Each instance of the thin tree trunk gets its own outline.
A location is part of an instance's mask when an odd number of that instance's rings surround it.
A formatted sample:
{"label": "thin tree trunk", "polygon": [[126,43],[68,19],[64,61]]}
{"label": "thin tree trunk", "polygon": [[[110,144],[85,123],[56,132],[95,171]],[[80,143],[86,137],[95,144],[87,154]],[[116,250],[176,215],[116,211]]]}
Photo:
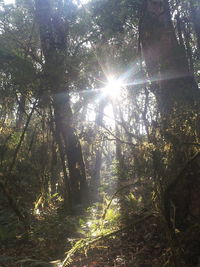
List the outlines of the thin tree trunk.
{"label": "thin tree trunk", "polygon": [[52,159],[51,157],[51,195],[55,194],[56,192],[56,184],[58,181],[58,159],[56,150],[58,142],[56,136],[56,131],[54,125],[55,125],[53,115],[52,108],[51,106],[49,107],[50,113],[50,128],[52,136],[52,140],[51,155]]}
{"label": "thin tree trunk", "polygon": [[57,162],[58,164],[56,149],[56,144],[54,140],[54,139],[53,137],[52,144],[52,151],[51,168],[51,195],[55,194],[56,192],[56,186],[58,173],[57,168]]}
{"label": "thin tree trunk", "polygon": [[188,61],[189,63],[189,68],[191,75],[194,75],[194,65],[193,56],[192,49],[190,43],[191,38],[190,33],[190,29],[187,28],[187,24],[185,23],[183,23],[183,30],[185,42],[186,49]]}
{"label": "thin tree trunk", "polygon": [[26,231],[28,228],[28,220],[26,216],[24,216],[17,204],[13,198],[11,193],[10,193],[7,185],[9,180],[16,162],[17,158],[19,152],[23,141],[27,130],[32,116],[35,110],[37,102],[37,100],[36,100],[29,115],[25,126],[22,133],[18,144],[14,152],[13,158],[6,175],[7,176],[6,183],[4,183],[0,181],[0,186],[11,208],[16,215],[19,219],[24,224]]}
{"label": "thin tree trunk", "polygon": [[60,134],[60,130],[56,127],[56,138],[58,143],[60,155],[62,166],[64,178],[64,183],[65,187],[63,191],[64,198],[65,208],[66,211],[71,213],[73,204],[72,201],[72,192],[71,190],[68,176],[67,171],[65,160],[65,155],[63,147],[62,139]]}
{"label": "thin tree trunk", "polygon": [[177,30],[178,34],[179,44],[184,52],[185,49],[184,41],[183,37],[182,32],[183,34],[182,27],[182,22],[180,17],[180,13],[178,12],[176,16],[177,24]]}
{"label": "thin tree trunk", "polygon": [[19,152],[23,141],[27,130],[32,116],[35,110],[37,104],[37,100],[35,100],[35,103],[34,103],[31,111],[29,115],[28,116],[25,126],[20,137],[19,143],[18,144],[15,150],[12,161],[9,167],[8,174],[9,175],[11,174],[14,166],[17,159],[17,156]]}
{"label": "thin tree trunk", "polygon": [[16,122],[16,128],[19,130],[23,128],[23,124],[25,109],[25,105],[26,99],[24,94],[21,94],[18,105],[17,117]]}
{"label": "thin tree trunk", "polygon": [[[95,199],[98,197],[98,191],[100,184],[101,171],[102,161],[102,148],[103,144],[102,141],[98,141],[95,148],[96,149],[95,154],[95,160],[92,177],[92,181],[91,182],[93,195]],[[97,136],[101,127],[103,123],[104,113],[104,109],[106,105],[105,99],[101,99],[100,104],[99,102],[98,108],[96,112],[96,116],[95,121],[96,125],[95,129]]]}
{"label": "thin tree trunk", "polygon": [[[54,125],[54,121],[53,114],[51,106],[50,107],[51,123],[51,127],[52,135],[53,139],[57,141],[56,142],[58,145],[60,158],[63,172],[64,184],[64,190],[61,190],[61,194],[63,195],[64,199],[64,205],[66,212],[71,213],[72,211],[72,200],[70,184],[68,175],[67,171],[65,154],[64,150],[64,146],[63,141],[61,135],[60,123],[55,121],[55,128]],[[52,161],[54,160],[53,157],[54,152],[53,154],[52,152]],[[54,169],[55,167],[56,166],[51,167]],[[51,174],[53,175],[53,171]]]}
{"label": "thin tree trunk", "polygon": [[124,178],[124,162],[122,153],[122,149],[120,139],[120,131],[119,126],[117,122],[119,115],[119,111],[115,105],[116,104],[112,103],[114,118],[115,122],[115,126],[116,144],[116,156],[117,168],[118,182],[120,183]]}
{"label": "thin tree trunk", "polygon": [[[29,230],[29,226],[28,219],[21,211],[17,203],[14,199],[11,192],[10,191],[5,183],[2,183],[4,182],[0,180],[0,188],[7,200],[10,207],[15,214],[19,220],[19,221],[23,223],[25,230],[27,231]],[[3,176],[1,173],[0,176]]]}

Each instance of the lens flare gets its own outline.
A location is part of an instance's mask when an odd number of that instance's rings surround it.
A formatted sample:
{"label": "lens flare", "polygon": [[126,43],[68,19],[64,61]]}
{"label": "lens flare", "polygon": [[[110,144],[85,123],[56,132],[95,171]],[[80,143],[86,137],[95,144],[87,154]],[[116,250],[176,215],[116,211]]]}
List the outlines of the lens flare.
{"label": "lens flare", "polygon": [[112,77],[108,79],[108,83],[107,84],[103,89],[104,94],[114,99],[120,96],[121,91],[122,87],[122,81],[120,79],[116,79]]}

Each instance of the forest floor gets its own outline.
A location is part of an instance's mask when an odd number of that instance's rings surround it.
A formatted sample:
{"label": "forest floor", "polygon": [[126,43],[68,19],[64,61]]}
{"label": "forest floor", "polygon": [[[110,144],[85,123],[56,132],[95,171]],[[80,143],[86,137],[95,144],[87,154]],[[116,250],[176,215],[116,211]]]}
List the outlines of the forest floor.
{"label": "forest floor", "polygon": [[172,259],[172,252],[167,241],[163,227],[159,216],[152,211],[153,207],[145,205],[137,196],[137,192],[132,191],[126,198],[123,191],[123,203],[115,193],[108,191],[103,197],[84,211],[80,206],[73,216],[67,216],[64,210],[62,201],[58,198],[51,201],[40,213],[35,215],[31,225],[28,237],[19,233],[13,238],[0,243],[0,267],[106,267],[116,267],[120,266],[135,267],[159,267],[166,266],[170,267],[174,266],[168,261]]}
{"label": "forest floor", "polygon": [[169,257],[170,249],[166,245],[166,243],[161,235],[161,232],[154,218],[149,218],[145,221],[142,221],[134,226],[134,224],[121,230],[117,233],[108,237],[103,238],[97,242],[89,249],[85,255],[81,254],[75,256],[70,266],[75,267],[108,267],[112,266],[143,267],[151,267],[164,266],[163,262]]}
{"label": "forest floor", "polygon": [[[109,266],[146,267],[155,267],[164,266],[171,253],[170,248],[166,245],[166,241],[162,234],[162,230],[160,227],[156,217],[151,215],[142,217],[138,216],[134,219],[134,223],[131,222],[130,225],[122,227],[114,233],[106,234],[97,241],[96,239],[88,241],[84,241],[83,236],[74,232],[74,238],[72,234],[71,242],[81,240],[83,245],[82,249],[75,251],[67,261],[65,266],[78,267],[105,267]],[[44,227],[48,224],[48,232],[48,239],[45,232],[42,238],[41,233],[37,241],[36,236],[31,240],[16,240],[15,243],[6,244],[0,248],[0,267],[27,267],[31,266],[46,267],[50,266],[61,267],[64,259],[63,256],[66,250],[64,234],[60,235],[59,229],[54,229],[49,221],[40,227]]]}

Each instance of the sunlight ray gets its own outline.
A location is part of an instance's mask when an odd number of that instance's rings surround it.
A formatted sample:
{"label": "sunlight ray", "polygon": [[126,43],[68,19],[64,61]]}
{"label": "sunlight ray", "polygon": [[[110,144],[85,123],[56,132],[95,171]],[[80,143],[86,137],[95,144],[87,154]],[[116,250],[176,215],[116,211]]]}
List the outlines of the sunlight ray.
{"label": "sunlight ray", "polygon": [[[98,79],[98,82],[102,83],[104,86],[97,88],[93,88],[79,91],[80,94],[92,94],[96,92],[97,94],[97,101],[101,101],[102,98],[106,97],[113,98],[113,100],[117,97],[121,96],[120,95],[121,88],[126,88],[139,85],[143,85],[148,84],[154,82],[164,81],[181,78],[186,77],[187,75],[183,73],[167,72],[153,76],[153,77],[134,78],[140,71],[139,67],[139,63],[135,60],[130,66],[127,71],[122,74],[117,78],[116,78],[112,75],[107,74],[103,68],[102,64],[100,64],[101,67],[107,79],[107,82]],[[131,75],[133,77],[131,82],[130,78],[131,77]],[[128,88],[132,90],[135,88]]]}
{"label": "sunlight ray", "polygon": [[167,73],[162,73],[161,75],[157,75],[152,77],[149,77],[141,79],[136,79],[133,81],[127,82],[129,83],[124,83],[123,86],[128,87],[128,86],[139,85],[146,84],[151,82],[155,82],[164,81],[175,79],[187,77],[187,75],[182,73],[183,74],[179,73],[165,72]]}

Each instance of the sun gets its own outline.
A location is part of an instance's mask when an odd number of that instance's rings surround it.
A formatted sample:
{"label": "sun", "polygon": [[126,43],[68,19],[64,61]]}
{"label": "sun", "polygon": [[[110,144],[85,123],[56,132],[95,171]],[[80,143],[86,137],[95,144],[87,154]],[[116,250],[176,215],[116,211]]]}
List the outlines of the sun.
{"label": "sun", "polygon": [[119,79],[115,79],[114,77],[110,77],[109,79],[108,77],[108,81],[106,85],[103,89],[104,94],[108,96],[113,99],[118,98],[120,95],[122,87],[122,81]]}

